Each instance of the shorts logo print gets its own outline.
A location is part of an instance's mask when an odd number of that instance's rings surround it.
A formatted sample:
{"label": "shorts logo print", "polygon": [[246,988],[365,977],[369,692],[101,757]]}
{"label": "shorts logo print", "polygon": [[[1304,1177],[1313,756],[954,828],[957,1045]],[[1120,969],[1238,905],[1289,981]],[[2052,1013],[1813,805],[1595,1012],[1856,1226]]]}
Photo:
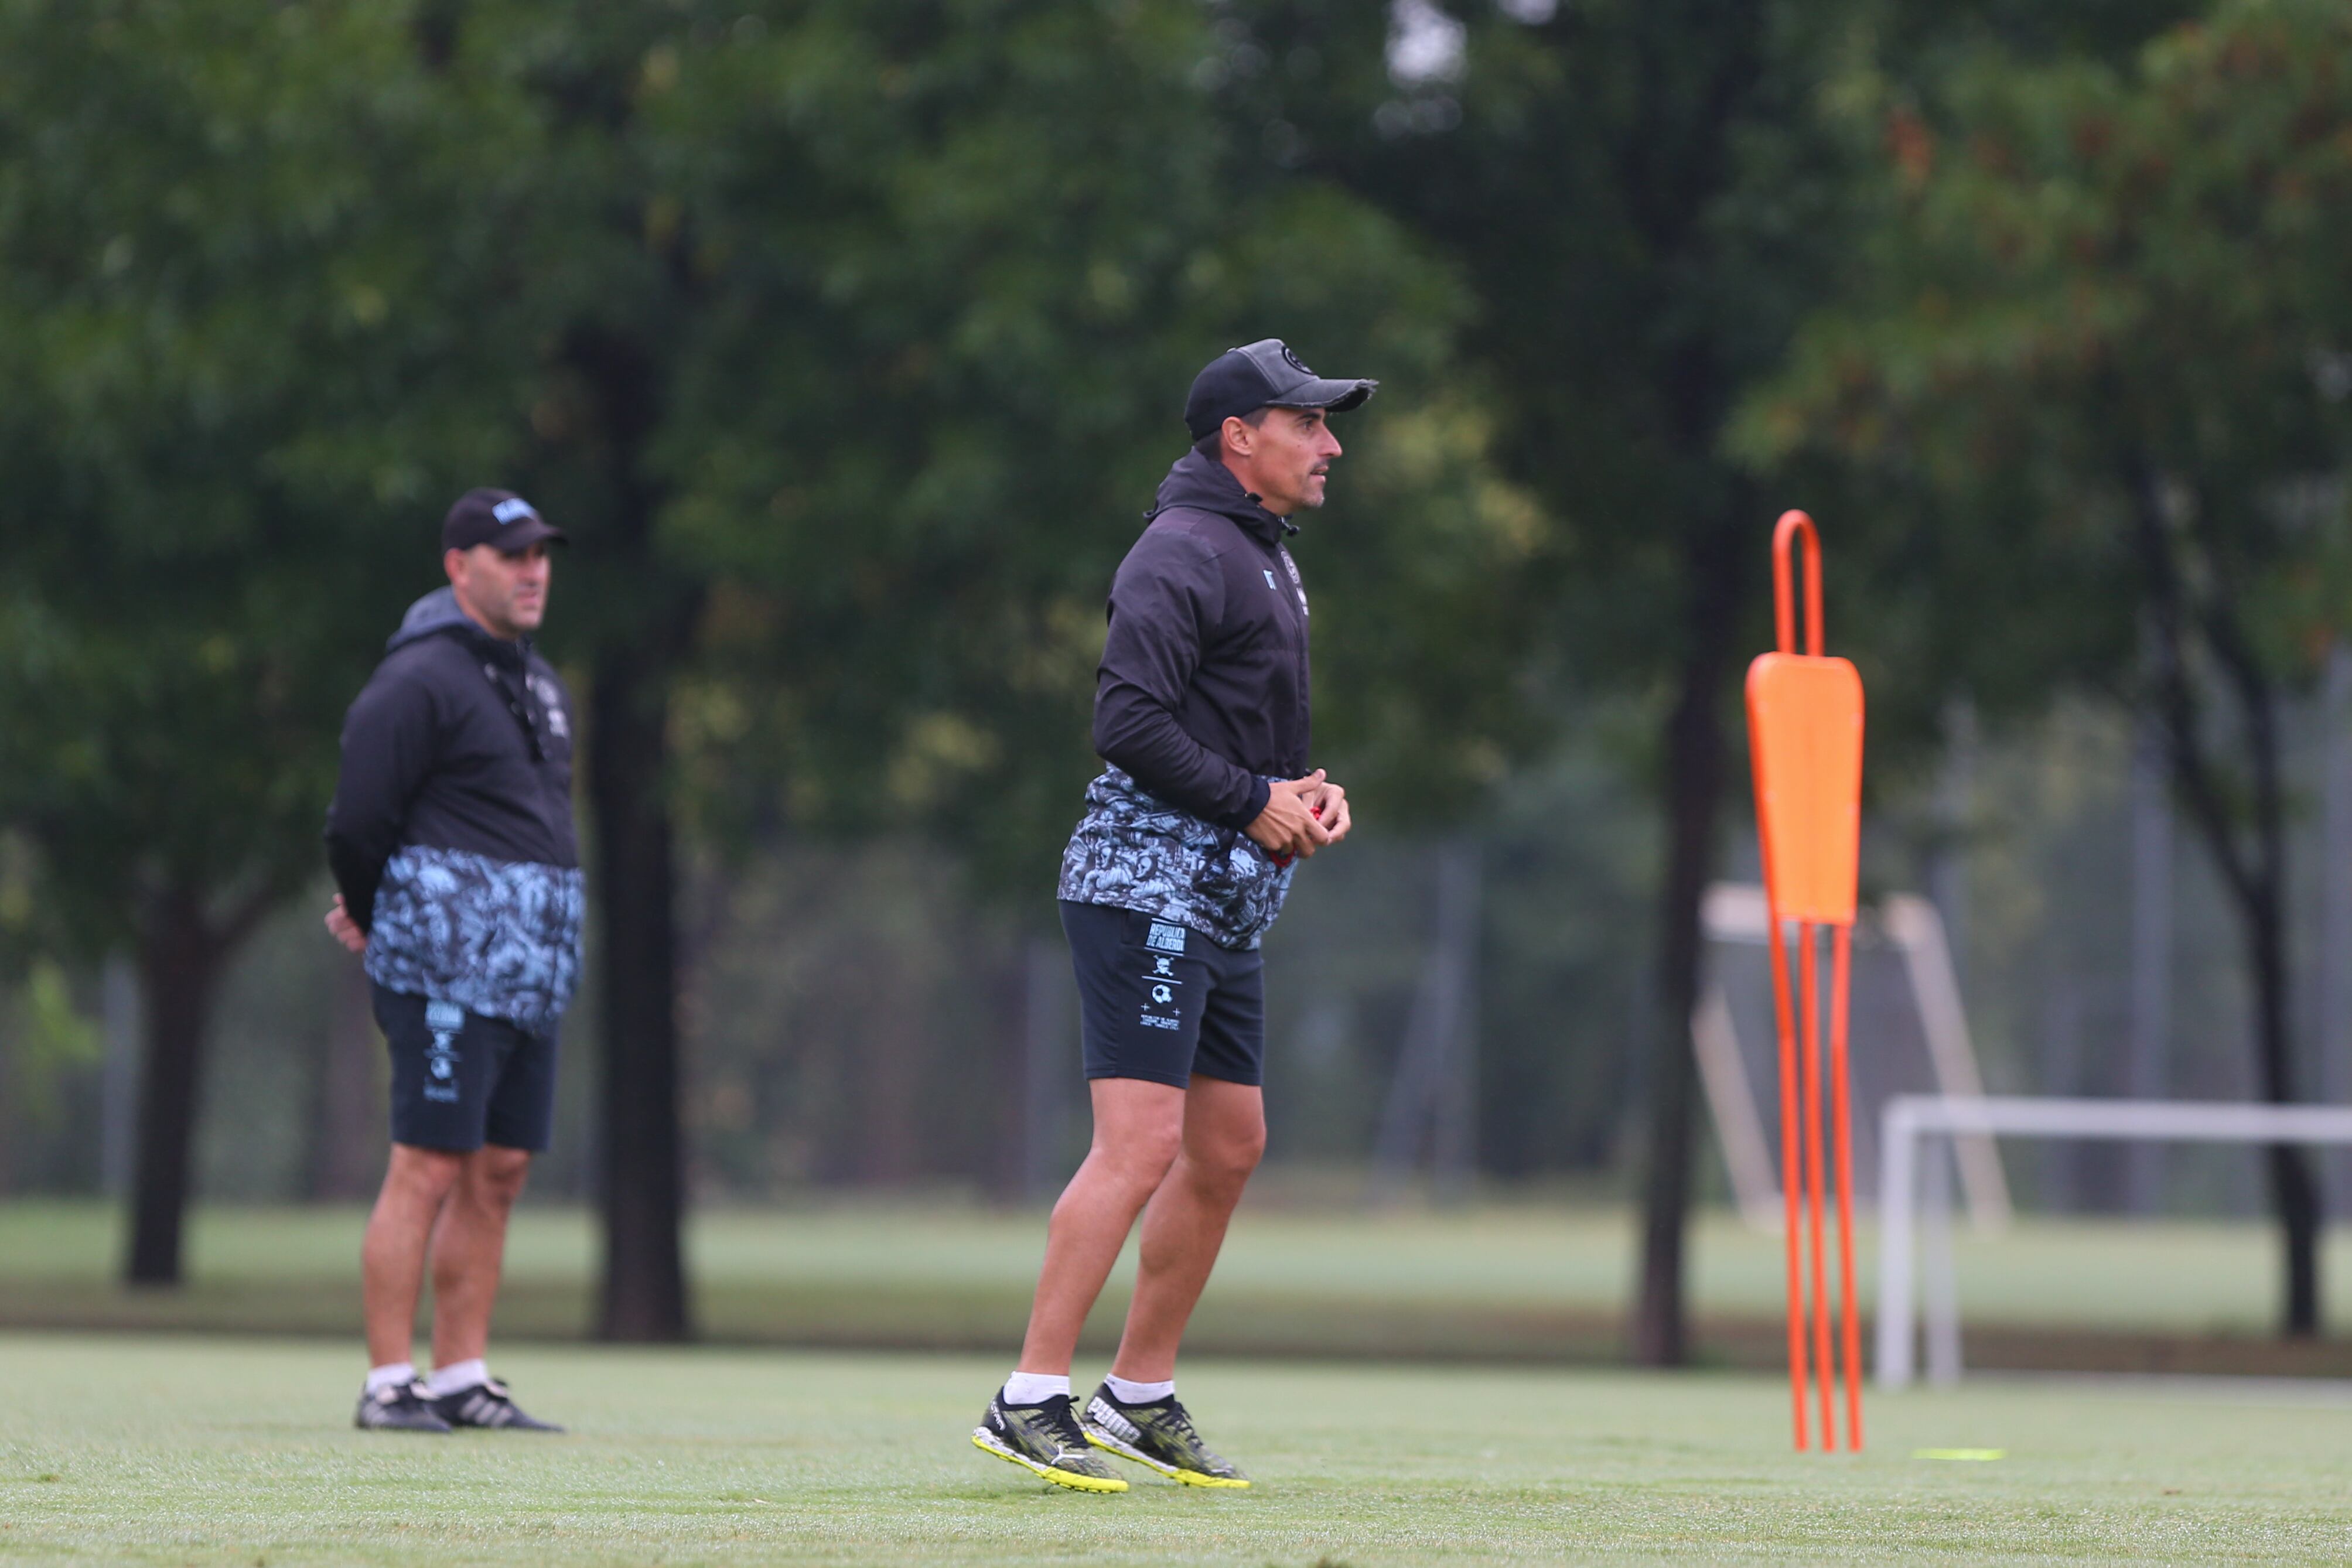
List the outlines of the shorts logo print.
{"label": "shorts logo print", "polygon": [[428,1000],[425,1011],[425,1023],[432,1035],[425,1060],[430,1081],[422,1087],[423,1097],[438,1102],[455,1103],[460,1095],[454,1078],[460,1057],[455,1047],[455,1038],[464,1026],[465,1009],[447,1001]]}
{"label": "shorts logo print", "polygon": [[1157,950],[1181,955],[1185,951],[1185,928],[1180,925],[1156,920],[1150,925],[1147,937],[1147,946]]}

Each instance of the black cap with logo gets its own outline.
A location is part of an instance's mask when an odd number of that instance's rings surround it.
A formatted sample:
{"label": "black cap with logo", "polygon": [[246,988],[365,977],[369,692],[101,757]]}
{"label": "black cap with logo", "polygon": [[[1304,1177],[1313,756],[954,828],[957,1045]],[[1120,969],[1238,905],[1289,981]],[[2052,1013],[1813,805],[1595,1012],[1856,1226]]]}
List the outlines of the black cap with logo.
{"label": "black cap with logo", "polygon": [[519,552],[541,540],[553,544],[568,543],[567,535],[546,522],[530,503],[509,490],[484,487],[470,490],[457,499],[446,513],[442,528],[443,549],[467,549],[486,543],[505,553]]}
{"label": "black cap with logo", "polygon": [[1244,416],[1265,406],[1322,409],[1334,413],[1354,409],[1365,402],[1380,384],[1374,379],[1320,379],[1279,339],[1268,339],[1227,350],[1204,368],[1193,382],[1185,408],[1186,423],[1196,442],[1219,428],[1226,417]]}

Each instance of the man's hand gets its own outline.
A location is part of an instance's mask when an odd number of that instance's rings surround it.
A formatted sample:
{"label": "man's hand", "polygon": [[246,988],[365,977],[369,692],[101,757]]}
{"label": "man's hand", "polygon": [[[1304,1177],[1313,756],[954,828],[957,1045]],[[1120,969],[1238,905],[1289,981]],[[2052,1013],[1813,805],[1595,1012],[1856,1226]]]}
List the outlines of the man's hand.
{"label": "man's hand", "polygon": [[[1344,788],[1326,780],[1316,789],[1307,792],[1307,802],[1313,815],[1328,835],[1327,843],[1335,845],[1346,837],[1351,826],[1351,816]],[[1317,779],[1323,777],[1318,769]]]}
{"label": "man's hand", "polygon": [[[1267,804],[1245,830],[1254,841],[1277,860],[1309,858],[1320,848],[1333,841],[1333,835],[1316,819],[1314,805],[1331,786],[1326,785],[1324,770],[1318,769],[1303,779],[1272,781]],[[1339,806],[1344,812],[1344,797]]]}
{"label": "man's hand", "polygon": [[367,935],[359,928],[347,911],[341,894],[337,894],[325,918],[326,930],[352,954],[363,954],[367,944]]}

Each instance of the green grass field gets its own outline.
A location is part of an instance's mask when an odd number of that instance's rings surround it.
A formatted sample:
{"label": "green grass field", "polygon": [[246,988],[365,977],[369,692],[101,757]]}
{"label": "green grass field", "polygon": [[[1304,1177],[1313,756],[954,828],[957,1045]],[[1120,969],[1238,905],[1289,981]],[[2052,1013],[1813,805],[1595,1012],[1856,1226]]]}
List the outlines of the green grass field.
{"label": "green grass field", "polygon": [[[1294,1565],[1560,1561],[2341,1562],[2352,1555],[2352,1404],[2316,1386],[2007,1383],[1871,1401],[1869,1452],[1828,1458],[1787,1450],[1785,1387],[1771,1377],[1204,1362],[1186,1367],[1183,1387],[1213,1439],[1252,1468],[1261,1484],[1248,1494],[1194,1492],[1136,1475],[1129,1494],[1102,1499],[1056,1491],[970,1448],[966,1436],[1003,1358],[704,1349],[659,1352],[543,1346],[505,1350],[497,1359],[529,1406],[572,1426],[569,1437],[361,1435],[347,1426],[360,1367],[353,1345],[325,1342],[22,1334],[0,1339],[0,1561],[189,1564],[1189,1563]],[[2006,1458],[1977,1464],[1916,1458],[1920,1448],[2001,1448]]]}

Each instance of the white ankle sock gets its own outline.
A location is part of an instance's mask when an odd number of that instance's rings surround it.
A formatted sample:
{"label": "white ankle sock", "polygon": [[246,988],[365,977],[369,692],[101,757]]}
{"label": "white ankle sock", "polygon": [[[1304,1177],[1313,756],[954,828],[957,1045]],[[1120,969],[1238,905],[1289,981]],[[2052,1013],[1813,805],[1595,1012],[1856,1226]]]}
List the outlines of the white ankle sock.
{"label": "white ankle sock", "polygon": [[1015,1371],[1009,1375],[1003,1386],[1003,1396],[1006,1405],[1019,1406],[1036,1406],[1055,1396],[1068,1396],[1070,1390],[1070,1381],[1067,1375],[1035,1375]]}
{"label": "white ankle sock", "polygon": [[431,1391],[437,1398],[487,1383],[488,1379],[485,1361],[478,1358],[446,1366],[436,1368],[427,1381]]}
{"label": "white ankle sock", "polygon": [[373,1367],[367,1373],[364,1393],[372,1397],[386,1386],[403,1386],[415,1379],[415,1369],[412,1362],[400,1362]]}
{"label": "white ankle sock", "polygon": [[1173,1396],[1174,1380],[1151,1383],[1133,1382],[1112,1374],[1106,1376],[1105,1383],[1115,1398],[1122,1403],[1130,1405],[1158,1403]]}

